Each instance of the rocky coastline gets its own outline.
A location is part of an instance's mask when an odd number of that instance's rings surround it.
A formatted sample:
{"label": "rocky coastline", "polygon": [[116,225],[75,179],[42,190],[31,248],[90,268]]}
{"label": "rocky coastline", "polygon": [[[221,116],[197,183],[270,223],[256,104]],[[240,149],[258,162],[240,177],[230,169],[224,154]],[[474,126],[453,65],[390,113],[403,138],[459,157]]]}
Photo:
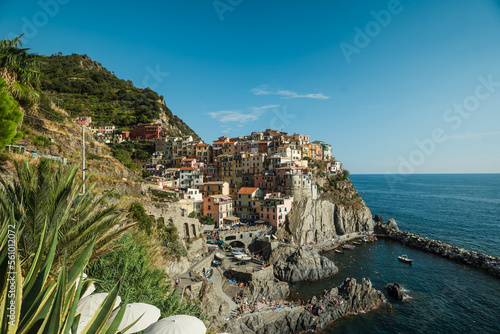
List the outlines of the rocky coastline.
{"label": "rocky coastline", "polygon": [[282,281],[292,282],[307,281],[315,281],[338,273],[338,269],[334,262],[321,255],[315,250],[309,250],[302,247],[297,248],[287,247],[283,247],[274,251],[273,252],[270,261],[273,265],[275,277]]}
{"label": "rocky coastline", "polygon": [[500,277],[500,257],[487,255],[482,253],[453,246],[438,240],[430,239],[417,234],[399,230],[398,226],[393,218],[386,224],[380,222],[375,225],[374,232],[380,236],[389,238],[399,242],[403,245],[408,246],[436,254],[463,264],[482,269],[497,277]]}
{"label": "rocky coastline", "polygon": [[347,278],[341,286],[333,288],[321,296],[314,296],[304,305],[297,305],[280,309],[260,311],[242,316],[228,321],[224,327],[223,331],[235,334],[251,333],[268,334],[280,333],[287,334],[292,334],[309,332],[322,330],[338,319],[362,311],[367,311],[375,308],[381,305],[385,298],[382,292],[373,288],[370,279],[362,279],[361,283],[357,283],[355,279]]}

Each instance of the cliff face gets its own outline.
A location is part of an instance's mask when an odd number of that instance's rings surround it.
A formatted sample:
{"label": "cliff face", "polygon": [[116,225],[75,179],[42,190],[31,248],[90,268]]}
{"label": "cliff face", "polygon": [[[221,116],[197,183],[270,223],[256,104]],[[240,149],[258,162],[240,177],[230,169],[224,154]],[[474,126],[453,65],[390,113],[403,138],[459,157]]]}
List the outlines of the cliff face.
{"label": "cliff face", "polygon": [[315,200],[308,196],[304,196],[294,199],[291,211],[288,216],[288,223],[284,232],[278,234],[281,239],[291,241],[292,237],[294,242],[299,244],[316,243],[330,240],[337,235],[347,234],[358,231],[372,231],[374,226],[371,212],[350,182],[338,182],[329,188]]}

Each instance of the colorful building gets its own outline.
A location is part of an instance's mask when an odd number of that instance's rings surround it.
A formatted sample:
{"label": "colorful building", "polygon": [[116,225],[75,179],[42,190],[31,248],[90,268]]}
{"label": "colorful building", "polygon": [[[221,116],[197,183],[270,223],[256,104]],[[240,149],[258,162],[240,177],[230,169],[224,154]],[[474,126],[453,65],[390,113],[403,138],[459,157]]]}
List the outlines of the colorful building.
{"label": "colorful building", "polygon": [[216,222],[216,227],[220,227],[224,226],[224,219],[229,217],[233,217],[233,202],[231,197],[226,195],[213,195],[211,196],[204,197],[203,204],[203,214],[212,217]]}
{"label": "colorful building", "polygon": [[271,225],[278,227],[282,227],[285,222],[287,216],[291,209],[293,201],[293,197],[277,197],[273,196],[264,199],[260,204],[259,211],[259,219],[267,222]]}
{"label": "colorful building", "polygon": [[252,187],[243,187],[239,189],[235,202],[235,215],[242,219],[259,219],[259,214],[258,210],[260,206],[260,200],[264,197],[264,193],[258,188]]}
{"label": "colorful building", "polygon": [[131,130],[130,131],[130,138],[134,140],[147,140],[154,141],[159,138],[162,137],[162,125],[160,124],[138,124]]}
{"label": "colorful building", "polygon": [[80,117],[76,117],[75,120],[76,124],[82,125],[88,127],[90,126],[91,122],[92,122],[91,117],[82,116]]}

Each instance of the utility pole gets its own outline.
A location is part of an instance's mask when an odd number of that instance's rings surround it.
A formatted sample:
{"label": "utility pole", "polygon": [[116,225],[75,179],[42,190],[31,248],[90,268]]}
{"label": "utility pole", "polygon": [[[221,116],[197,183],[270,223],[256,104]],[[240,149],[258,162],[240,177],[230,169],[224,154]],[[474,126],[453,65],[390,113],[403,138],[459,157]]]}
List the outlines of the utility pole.
{"label": "utility pole", "polygon": [[85,127],[86,126],[82,125],[82,172],[83,190],[83,194],[85,194],[85,130],[84,132]]}

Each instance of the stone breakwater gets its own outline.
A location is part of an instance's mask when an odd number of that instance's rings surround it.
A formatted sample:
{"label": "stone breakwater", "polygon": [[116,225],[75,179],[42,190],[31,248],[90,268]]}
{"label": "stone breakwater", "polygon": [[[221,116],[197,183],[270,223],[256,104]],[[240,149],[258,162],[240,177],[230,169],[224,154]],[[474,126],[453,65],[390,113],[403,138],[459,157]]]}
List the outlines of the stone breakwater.
{"label": "stone breakwater", "polygon": [[379,223],[376,224],[374,231],[381,236],[385,236],[397,241],[406,246],[412,247],[440,255],[447,258],[454,260],[460,263],[485,270],[497,277],[500,277],[500,257],[496,256],[492,256],[477,252],[453,246],[438,240],[430,239],[423,236],[405,231],[400,231],[394,219],[391,219],[387,224]]}
{"label": "stone breakwater", "polygon": [[302,333],[310,331],[320,331],[339,318],[362,311],[370,310],[379,306],[385,298],[382,292],[373,288],[370,280],[365,278],[358,284],[355,279],[347,278],[340,287],[330,289],[325,295],[311,298],[304,306],[287,307],[282,309],[261,311],[246,315],[239,318],[230,320],[224,328],[225,332],[236,334],[258,333],[261,334],[273,334],[278,333],[289,334]]}

